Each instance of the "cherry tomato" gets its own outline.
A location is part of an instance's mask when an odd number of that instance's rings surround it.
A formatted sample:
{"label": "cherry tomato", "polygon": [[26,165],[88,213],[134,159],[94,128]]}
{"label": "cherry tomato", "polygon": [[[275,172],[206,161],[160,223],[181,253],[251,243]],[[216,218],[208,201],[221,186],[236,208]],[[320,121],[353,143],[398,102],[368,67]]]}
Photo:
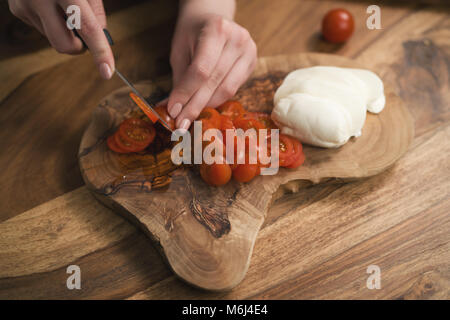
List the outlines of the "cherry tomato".
{"label": "cherry tomato", "polygon": [[[290,165],[293,161],[294,159],[292,158],[293,152],[293,144],[292,139],[288,136],[280,133],[279,138],[279,166],[284,167]],[[273,157],[277,155],[272,153]],[[270,145],[271,142],[269,140],[268,144]]]}
{"label": "cherry tomato", "polygon": [[116,144],[119,148],[127,152],[138,152],[142,151],[147,147],[145,146],[139,146],[135,144],[125,141],[121,136],[118,131],[113,135]]}
{"label": "cherry tomato", "polygon": [[249,117],[244,114],[235,119],[233,122],[236,128],[239,128],[244,130],[245,131],[252,128],[256,130],[256,134],[258,135],[258,131],[259,129],[263,129],[265,128],[263,124],[258,120],[254,118]]}
{"label": "cherry tomato", "polygon": [[144,113],[152,122],[153,123],[157,122],[159,120],[157,116],[152,112],[150,110],[149,111],[147,106],[134,92],[130,92],[129,94],[132,99],[139,107]]}
{"label": "cherry tomato", "polygon": [[237,101],[227,101],[218,107],[218,111],[223,115],[225,115],[229,117],[233,120],[235,119],[244,113],[245,113],[245,111],[241,103]]}
{"label": "cherry tomato", "polygon": [[257,174],[259,174],[260,169],[258,164],[252,164],[247,163],[243,164],[238,164],[232,173],[233,177],[233,179],[237,181],[238,182],[248,182],[252,180]]}
{"label": "cherry tomato", "polygon": [[205,107],[200,114],[197,119],[202,121],[202,124],[209,122],[209,125],[213,128],[217,128],[218,130],[221,126],[221,120],[219,112],[215,109],[210,107]]}
{"label": "cherry tomato", "polygon": [[294,169],[300,166],[304,163],[305,159],[305,156],[303,152],[300,152],[297,158],[289,165],[285,168]]}
{"label": "cherry tomato", "polygon": [[200,165],[200,174],[203,180],[207,183],[213,186],[220,186],[225,184],[231,179],[232,173],[231,169],[229,165],[225,163],[219,164],[214,163],[209,165],[205,163]]}
{"label": "cherry tomato", "polygon": [[156,132],[153,126],[149,123],[141,119],[137,118],[129,118],[122,122],[119,128],[118,133],[123,141],[143,148],[147,147],[155,138]]}
{"label": "cherry tomato", "polygon": [[232,119],[228,116],[220,114],[221,122],[221,124],[220,129],[223,137],[223,141],[225,145],[226,143],[226,136],[227,130],[235,130],[235,128]]}
{"label": "cherry tomato", "polygon": [[[174,130],[175,128],[175,120],[171,117],[170,116],[167,111],[167,105],[160,105],[154,108],[154,109],[164,121],[168,124],[169,128],[169,129]],[[159,122],[164,126],[165,126],[160,120]]]}
{"label": "cherry tomato", "polygon": [[114,135],[112,135],[107,138],[107,144],[110,150],[111,150],[117,153],[128,153],[128,152],[122,149],[116,144],[115,140]]}
{"label": "cherry tomato", "polygon": [[284,166],[287,168],[294,169],[298,167],[304,163],[305,157],[303,152],[302,145],[299,141],[293,138],[291,138],[291,139],[293,143],[292,163],[288,165]]}
{"label": "cherry tomato", "polygon": [[322,24],[322,33],[325,39],[333,43],[340,43],[344,42],[348,40],[352,34],[354,30],[354,21],[353,17],[350,12],[344,9],[333,9],[327,13],[323,19]]}

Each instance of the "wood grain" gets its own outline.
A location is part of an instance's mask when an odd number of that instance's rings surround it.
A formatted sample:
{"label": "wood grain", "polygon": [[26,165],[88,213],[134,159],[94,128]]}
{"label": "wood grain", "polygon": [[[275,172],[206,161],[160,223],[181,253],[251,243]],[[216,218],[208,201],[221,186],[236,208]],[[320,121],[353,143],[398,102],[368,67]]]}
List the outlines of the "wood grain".
{"label": "wood grain", "polygon": [[[81,141],[79,157],[82,175],[87,185],[101,201],[124,215],[134,222],[155,240],[175,273],[187,282],[201,288],[212,290],[230,290],[242,280],[248,268],[255,240],[266,215],[272,196],[280,186],[300,180],[308,180],[316,183],[329,179],[354,179],[370,177],[392,166],[407,150],[414,136],[413,120],[404,104],[390,89],[386,87],[386,107],[380,115],[368,115],[361,136],[336,149],[328,149],[305,146],[304,151],[307,159],[304,165],[295,170],[280,169],[277,175],[260,176],[247,184],[230,183],[220,188],[210,187],[190,168],[176,168],[170,160],[170,148],[147,155],[121,155],[110,151],[106,145],[106,139],[123,120],[139,110],[128,96],[129,89],[125,87],[104,98],[94,112],[92,120]],[[260,58],[254,73],[235,96],[250,111],[270,112],[273,107],[273,95],[286,73],[300,68],[321,65],[330,65],[342,67],[361,67],[352,61],[338,56],[319,54],[299,54]],[[148,95],[153,92],[164,91],[164,85],[156,83],[140,86],[143,95]],[[162,189],[157,189],[161,179],[167,181]]]}
{"label": "wood grain", "polygon": [[[412,154],[407,153],[394,168],[378,177],[359,183],[330,182],[314,186],[306,184],[297,194],[285,194],[271,206],[262,230],[293,215],[307,216],[309,206],[325,211],[329,207],[316,205],[323,200],[337,201],[335,208],[347,211],[346,221],[355,223],[350,233],[361,228],[368,230],[374,229],[370,243],[358,236],[351,238],[351,244],[330,257],[322,254],[322,245],[341,243],[341,236],[306,247],[312,256],[317,249],[318,254],[303,265],[303,272],[279,274],[273,289],[263,294],[255,285],[246,291],[254,279],[273,275],[263,263],[268,239],[260,246],[257,238],[252,263],[248,275],[254,275],[232,291],[239,290],[236,297],[352,298],[415,299],[449,299],[448,215],[450,206],[444,200],[438,206],[432,197],[449,194],[445,178],[450,179],[449,168],[436,160],[448,138],[441,130],[449,124],[448,67],[450,59],[449,14],[448,1],[441,1],[439,6],[426,5],[427,1],[382,1],[382,30],[368,30],[365,25],[366,9],[371,1],[353,1],[279,0],[280,6],[269,0],[238,0],[237,21],[249,30],[256,41],[260,56],[304,52],[327,52],[354,58],[378,72],[406,103],[414,116],[416,137],[412,150],[418,150]],[[90,115],[100,98],[122,85],[117,79],[103,84],[97,77],[89,56],[81,56],[22,79],[6,99],[0,101],[0,143],[3,151],[0,156],[0,224],[58,196],[81,187],[83,183],[77,165],[77,153],[81,136]],[[133,229],[132,235],[67,263],[80,265],[84,273],[81,290],[67,291],[65,267],[44,269],[40,272],[0,279],[0,298],[124,298],[132,296],[158,298],[171,297],[214,298],[223,296],[195,290],[175,277],[138,229]],[[117,40],[114,49],[119,58],[118,67],[135,81],[162,76],[169,72],[168,55],[174,16],[165,22],[159,23],[134,36]],[[346,7],[356,18],[355,32],[350,42],[340,46],[329,45],[319,37],[320,21],[326,11],[334,7]],[[4,257],[10,265],[17,259],[33,266],[32,250],[22,254],[14,243],[28,243],[18,232],[0,244],[14,249],[16,253]],[[375,262],[382,263],[382,290],[368,290],[365,286],[367,265]],[[388,220],[410,209],[423,212],[415,218],[404,216],[391,224],[391,232],[383,232],[384,217]],[[378,194],[382,205],[375,206],[365,201],[352,201],[380,188],[385,191]],[[66,239],[74,258],[94,247],[95,243],[84,243],[80,247]],[[150,14],[148,20],[157,20],[159,15],[174,11],[173,1],[163,2],[168,5]],[[40,250],[39,239],[48,237],[46,229],[40,228],[28,246]],[[381,218],[360,223],[352,214],[354,210],[367,211],[367,217],[376,216]],[[278,263],[284,266],[290,264],[291,257],[272,249],[271,254],[278,257]],[[31,52],[19,42],[8,42],[15,54]],[[91,201],[87,208],[99,205],[87,192],[82,192],[80,201]],[[70,210],[63,205],[54,211],[63,221]],[[303,243],[290,241],[285,245],[302,251]],[[49,98],[54,91],[60,92],[64,102]],[[77,100],[71,96],[74,89],[83,94]],[[97,233],[109,225],[106,219],[103,225],[97,225]],[[122,1],[123,7],[132,6],[137,2]],[[430,188],[416,189],[421,183],[429,184]],[[103,208],[113,219],[118,217],[108,209]],[[124,16],[124,25],[135,17]],[[344,187],[339,199],[332,196]],[[19,225],[11,224],[8,228],[20,230]],[[0,41],[0,57],[5,52]],[[317,285],[307,279],[313,275]],[[311,225],[315,231],[322,228],[318,225]],[[59,73],[72,74],[62,78]],[[50,226],[61,222],[51,220]],[[399,182],[403,191],[397,192]],[[423,170],[430,165],[434,170]],[[294,263],[302,258],[295,256]],[[276,239],[281,235],[271,234]]]}

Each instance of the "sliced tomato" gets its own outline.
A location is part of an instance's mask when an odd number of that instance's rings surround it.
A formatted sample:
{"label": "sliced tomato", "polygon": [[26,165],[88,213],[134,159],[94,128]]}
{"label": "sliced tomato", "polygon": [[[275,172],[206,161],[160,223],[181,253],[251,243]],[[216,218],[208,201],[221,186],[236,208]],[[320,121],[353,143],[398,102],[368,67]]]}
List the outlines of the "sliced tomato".
{"label": "sliced tomato", "polygon": [[215,128],[220,129],[221,125],[221,120],[219,112],[215,109],[210,107],[205,107],[200,114],[197,119],[202,121],[202,124],[205,124],[209,122],[208,126]]}
{"label": "sliced tomato", "polygon": [[118,133],[124,142],[145,148],[155,139],[156,132],[152,124],[148,123],[148,122],[138,118],[129,118],[122,122],[119,128]]}
{"label": "sliced tomato", "polygon": [[231,101],[231,100],[224,103],[217,108],[219,112],[223,115],[230,117],[233,121],[235,119],[244,113],[245,113],[245,110],[240,102],[236,101]]}
{"label": "sliced tomato", "polygon": [[[174,130],[175,128],[175,120],[171,117],[170,116],[167,111],[167,105],[160,105],[154,108],[154,109],[163,120],[167,123],[169,131],[170,130]],[[163,122],[159,121],[165,128],[166,126]]]}
{"label": "sliced tomato", "polygon": [[142,151],[147,147],[145,146],[139,146],[137,145],[124,140],[121,136],[118,131],[113,135],[116,144],[119,148],[127,152],[138,152]]}
{"label": "sliced tomato", "polygon": [[117,153],[128,153],[128,151],[122,149],[116,144],[115,140],[114,135],[112,135],[107,138],[107,145],[109,148],[111,150]]}
{"label": "sliced tomato", "polygon": [[303,164],[305,160],[305,156],[302,150],[298,155],[297,157],[290,165],[286,166],[286,168],[293,169],[297,168]]}
{"label": "sliced tomato", "polygon": [[302,154],[303,149],[302,145],[300,141],[292,137],[290,137],[293,144],[293,156],[292,154],[293,159],[297,159],[300,154],[301,152]]}
{"label": "sliced tomato", "polygon": [[233,179],[237,181],[238,182],[248,182],[252,180],[255,176],[259,174],[260,169],[258,164],[251,164],[245,163],[247,164],[238,164],[234,170],[233,171],[232,176],[233,174]]}
{"label": "sliced tomato", "polygon": [[231,117],[222,114],[220,115],[221,123],[220,130],[225,131],[223,130],[231,129],[235,129],[235,127],[231,118]]}
{"label": "sliced tomato", "polygon": [[154,123],[158,121],[158,117],[152,112],[148,109],[147,105],[133,92],[130,92],[129,94],[131,98],[139,107],[150,120]]}
{"label": "sliced tomato", "polygon": [[[292,156],[293,154],[293,144],[292,139],[288,136],[280,133],[279,138],[279,155],[278,153],[279,161],[279,166],[284,167],[285,167],[291,164],[294,160]],[[272,152],[274,151],[272,150],[271,150],[271,156],[278,156]],[[268,141],[268,145],[272,144],[270,143],[272,142]]]}
{"label": "sliced tomato", "polygon": [[301,142],[294,138],[291,138],[293,144],[292,159],[292,163],[284,167],[292,169],[299,167],[304,162],[305,158]]}
{"label": "sliced tomato", "polygon": [[259,129],[263,129],[265,128],[263,124],[258,120],[254,118],[250,118],[248,117],[244,114],[234,120],[233,122],[236,128],[240,128],[244,130],[245,131],[252,128],[255,129],[257,134]]}

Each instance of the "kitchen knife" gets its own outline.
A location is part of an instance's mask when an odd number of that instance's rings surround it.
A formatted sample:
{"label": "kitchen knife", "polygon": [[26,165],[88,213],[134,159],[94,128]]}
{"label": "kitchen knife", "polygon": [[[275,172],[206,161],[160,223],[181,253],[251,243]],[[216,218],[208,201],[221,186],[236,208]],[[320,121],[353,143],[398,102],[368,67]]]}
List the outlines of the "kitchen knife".
{"label": "kitchen knife", "polygon": [[[149,113],[154,115],[160,122],[163,126],[171,132],[173,131],[166,121],[154,110],[154,106],[147,101],[127,78],[116,68],[115,72],[121,79],[132,91],[139,99],[143,103],[137,105],[141,108],[146,108],[147,112],[143,110],[145,114]],[[107,29],[102,29],[111,47],[114,43],[112,37]],[[76,31],[76,29],[73,30],[76,36],[82,41],[84,46],[87,47],[85,43]]]}

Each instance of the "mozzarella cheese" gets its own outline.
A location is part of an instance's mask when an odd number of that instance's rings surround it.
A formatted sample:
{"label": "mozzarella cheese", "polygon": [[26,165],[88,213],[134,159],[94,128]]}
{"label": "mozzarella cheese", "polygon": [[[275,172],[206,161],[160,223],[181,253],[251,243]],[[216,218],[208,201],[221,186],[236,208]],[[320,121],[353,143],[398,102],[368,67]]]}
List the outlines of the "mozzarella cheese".
{"label": "mozzarella cheese", "polygon": [[320,66],[295,70],[287,75],[282,84],[275,93],[274,102],[275,106],[271,116],[280,128],[282,133],[296,137],[302,142],[321,147],[338,147],[344,144],[352,137],[360,136],[366,117],[366,111],[377,113],[381,112],[385,104],[384,88],[381,79],[375,74],[368,70]]}

